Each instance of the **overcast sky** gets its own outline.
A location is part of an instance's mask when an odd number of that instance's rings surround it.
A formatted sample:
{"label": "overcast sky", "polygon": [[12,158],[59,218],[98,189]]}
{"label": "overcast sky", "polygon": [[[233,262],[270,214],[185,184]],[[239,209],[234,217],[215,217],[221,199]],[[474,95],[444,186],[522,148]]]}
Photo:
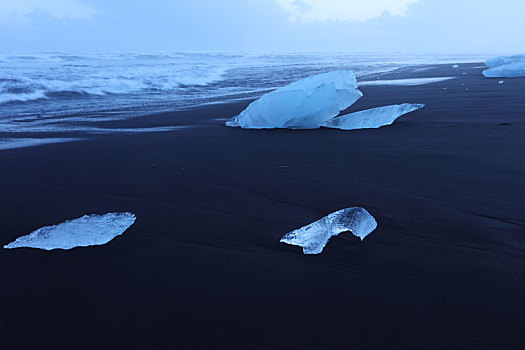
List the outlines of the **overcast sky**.
{"label": "overcast sky", "polygon": [[525,0],[215,0],[0,0],[0,51],[43,51],[199,51],[242,52],[377,52],[502,54],[525,53],[525,27],[523,20]]}

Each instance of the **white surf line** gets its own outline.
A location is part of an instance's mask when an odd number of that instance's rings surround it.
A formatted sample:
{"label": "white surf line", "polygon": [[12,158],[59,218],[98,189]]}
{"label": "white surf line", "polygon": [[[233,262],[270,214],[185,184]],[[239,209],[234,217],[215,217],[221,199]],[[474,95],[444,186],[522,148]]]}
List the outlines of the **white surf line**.
{"label": "white surf line", "polygon": [[4,150],[22,148],[37,146],[46,144],[61,143],[82,140],[81,138],[0,138],[0,150]]}
{"label": "white surf line", "polygon": [[418,78],[408,79],[386,80],[381,80],[365,81],[357,83],[360,86],[369,86],[386,85],[409,86],[413,86],[429,84],[439,82],[455,79],[457,77],[437,77],[433,78]]}
{"label": "white surf line", "polygon": [[82,126],[63,124],[28,124],[23,126],[10,124],[0,124],[0,131],[7,133],[30,133],[47,132],[68,133],[75,132],[93,134],[103,134],[134,133],[161,132],[165,132],[189,128],[193,126],[176,126],[137,128],[110,128],[96,127]]}

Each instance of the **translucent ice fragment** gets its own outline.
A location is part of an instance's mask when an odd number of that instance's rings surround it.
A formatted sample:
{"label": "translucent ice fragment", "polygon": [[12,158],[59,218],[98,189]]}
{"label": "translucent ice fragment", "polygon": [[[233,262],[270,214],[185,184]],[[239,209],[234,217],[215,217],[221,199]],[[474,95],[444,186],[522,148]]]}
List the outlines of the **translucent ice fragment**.
{"label": "translucent ice fragment", "polygon": [[353,207],[340,210],[308,225],[288,233],[281,238],[280,242],[303,247],[303,254],[320,254],[330,238],[344,232],[349,231],[362,240],[377,228],[377,223],[373,216],[368,213],[364,208],[358,207]]}
{"label": "translucent ice fragment", "polygon": [[110,213],[102,215],[87,215],[55,225],[40,228],[28,235],[22,236],[3,248],[10,249],[24,247],[37,248],[45,250],[62,249],[68,250],[73,248],[106,244],[115,237],[123,233],[134,223],[136,218],[134,214],[128,213]]}
{"label": "translucent ice fragment", "polygon": [[342,130],[349,130],[371,128],[379,128],[379,127],[392,124],[397,118],[405,114],[419,109],[424,107],[424,104],[413,104],[405,103],[405,104],[385,106],[361,111],[336,117],[329,120],[323,124],[324,127],[341,129]]}
{"label": "translucent ice fragment", "polygon": [[347,108],[360,98],[362,94],[357,88],[357,82],[352,71],[338,70],[305,78],[284,87],[276,89],[253,102],[240,114],[226,122],[226,126],[254,129],[283,128],[298,129],[311,129],[318,128],[324,122],[337,115],[343,110]]}

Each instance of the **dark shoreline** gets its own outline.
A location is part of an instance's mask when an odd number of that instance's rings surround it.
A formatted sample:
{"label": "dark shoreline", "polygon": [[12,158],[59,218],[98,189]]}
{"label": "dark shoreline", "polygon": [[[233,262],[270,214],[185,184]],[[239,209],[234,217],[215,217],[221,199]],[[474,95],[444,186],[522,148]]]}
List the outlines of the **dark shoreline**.
{"label": "dark shoreline", "polygon": [[[128,231],[105,246],[48,252],[26,249],[0,250],[1,281],[0,348],[50,349],[129,348],[278,349],[308,348],[373,349],[522,349],[525,345],[525,170],[525,79],[485,79],[474,65],[460,64],[460,70],[444,64],[416,74],[398,71],[382,75],[382,79],[455,75],[457,79],[420,86],[363,86],[364,97],[348,111],[406,102],[427,104],[424,109],[401,117],[394,125],[376,130],[345,131],[331,130],[244,130],[224,127],[222,120],[239,113],[250,101],[206,106],[195,109],[103,124],[108,127],[139,127],[189,125],[193,127],[172,132],[91,136],[85,141],[0,151],[1,245],[37,228],[91,213],[131,211],[139,218]],[[332,239],[320,256],[304,256],[299,248],[278,243],[282,235],[336,210],[351,206],[364,206],[378,220],[379,227],[362,244],[348,234]]]}

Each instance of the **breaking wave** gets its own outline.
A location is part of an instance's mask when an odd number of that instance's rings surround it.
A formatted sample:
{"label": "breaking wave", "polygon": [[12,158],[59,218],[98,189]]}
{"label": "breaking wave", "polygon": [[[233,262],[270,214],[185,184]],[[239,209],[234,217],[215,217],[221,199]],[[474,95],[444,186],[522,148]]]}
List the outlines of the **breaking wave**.
{"label": "breaking wave", "polygon": [[6,103],[9,102],[20,102],[36,100],[40,99],[47,98],[47,97],[44,91],[33,91],[35,92],[23,93],[8,93],[0,92],[0,104]]}
{"label": "breaking wave", "polygon": [[[92,61],[81,61],[84,64],[64,64],[64,59],[56,61],[54,55],[52,60],[37,60],[32,57],[22,56],[19,61],[4,61],[0,66],[0,104],[12,102],[22,102],[43,99],[73,97],[83,95],[106,96],[104,95],[138,93],[153,94],[168,93],[182,88],[201,87],[221,80],[228,67],[217,65],[193,65],[189,62],[172,62],[173,58],[166,61],[158,58],[156,64],[143,64],[144,58],[125,62],[112,60]],[[82,60],[80,56],[69,60]]]}
{"label": "breaking wave", "polygon": [[436,56],[406,57],[386,57],[381,55],[363,54],[275,54],[271,55],[189,53],[77,53],[46,52],[42,53],[0,53],[0,125],[8,118],[85,115],[98,117],[108,115],[126,118],[135,115],[141,115],[163,111],[171,111],[198,105],[258,97],[262,93],[305,77],[339,69],[354,70],[357,76],[388,71],[407,65],[446,61],[457,62],[474,60],[467,58]]}

